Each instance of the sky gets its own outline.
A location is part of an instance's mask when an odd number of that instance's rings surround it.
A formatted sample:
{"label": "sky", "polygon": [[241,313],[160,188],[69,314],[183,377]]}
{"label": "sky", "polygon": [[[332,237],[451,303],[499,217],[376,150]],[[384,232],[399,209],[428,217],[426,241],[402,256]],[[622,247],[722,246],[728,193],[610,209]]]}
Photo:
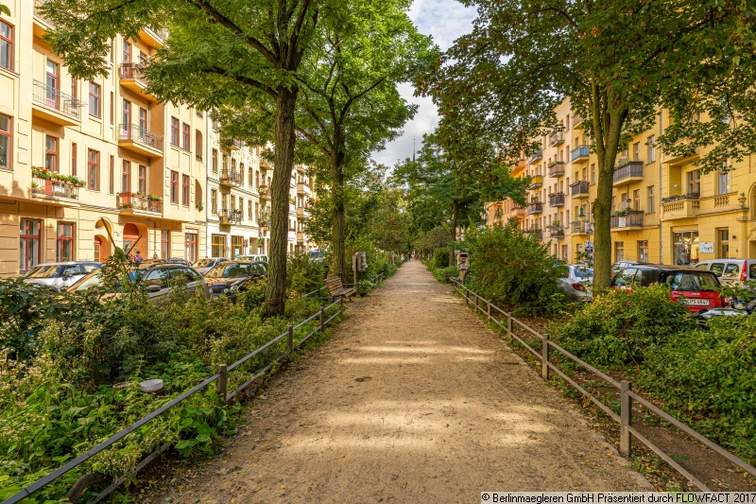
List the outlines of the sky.
{"label": "sky", "polygon": [[[414,0],[409,14],[421,33],[432,36],[435,43],[444,51],[451,46],[457,37],[470,31],[475,15],[475,9],[466,8],[456,0]],[[420,105],[414,118],[405,125],[403,134],[399,138],[388,144],[384,150],[373,153],[372,160],[391,166],[397,161],[411,156],[413,151],[413,139],[415,139],[416,149],[420,148],[423,134],[432,131],[438,123],[438,113],[430,97],[414,97],[414,87],[408,83],[399,84],[400,94],[409,102]]]}

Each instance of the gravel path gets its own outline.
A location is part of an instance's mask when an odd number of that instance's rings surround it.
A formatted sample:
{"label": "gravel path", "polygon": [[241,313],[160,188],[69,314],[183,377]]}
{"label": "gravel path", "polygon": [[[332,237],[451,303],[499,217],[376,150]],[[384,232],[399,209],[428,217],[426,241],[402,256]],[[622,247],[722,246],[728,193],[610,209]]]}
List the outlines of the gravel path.
{"label": "gravel path", "polygon": [[332,339],[274,379],[266,394],[246,407],[248,420],[238,435],[228,441],[224,453],[158,492],[160,502],[241,503],[478,502],[482,490],[653,490],[648,483],[637,473],[596,433],[590,429],[577,409],[538,377],[466,308],[448,287],[437,283],[420,262],[409,262],[375,294],[351,304],[349,318],[336,329]]}

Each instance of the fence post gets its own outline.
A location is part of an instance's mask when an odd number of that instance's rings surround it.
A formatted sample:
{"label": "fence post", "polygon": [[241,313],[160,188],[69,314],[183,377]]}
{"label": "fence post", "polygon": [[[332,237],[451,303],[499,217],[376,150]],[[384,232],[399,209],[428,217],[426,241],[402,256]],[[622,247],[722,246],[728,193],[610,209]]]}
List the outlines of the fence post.
{"label": "fence post", "polygon": [[623,379],[620,383],[620,433],[619,452],[624,457],[629,457],[631,453],[631,436],[629,428],[632,424],[632,399],[629,393],[631,389],[631,383]]}
{"label": "fence post", "polygon": [[218,394],[224,404],[227,400],[227,365],[222,363],[219,367],[219,374],[217,390]]}
{"label": "fence post", "polygon": [[548,334],[544,334],[542,338],[542,368],[541,372],[542,376],[545,380],[549,380],[550,375],[549,360],[549,353],[550,348],[549,343],[549,338]]}
{"label": "fence post", "polygon": [[490,300],[486,300],[487,306],[487,316],[490,321],[492,319],[491,314],[491,304]]}
{"label": "fence post", "polygon": [[512,322],[512,316],[510,312],[508,315],[507,313],[507,333],[509,337],[511,345],[513,343]]}
{"label": "fence post", "polygon": [[324,312],[324,308],[322,304],[319,311],[319,331],[322,332],[324,328],[324,319],[325,321]]}
{"label": "fence post", "polygon": [[294,328],[292,324],[289,324],[287,330],[287,352],[290,356],[292,354],[293,350]]}

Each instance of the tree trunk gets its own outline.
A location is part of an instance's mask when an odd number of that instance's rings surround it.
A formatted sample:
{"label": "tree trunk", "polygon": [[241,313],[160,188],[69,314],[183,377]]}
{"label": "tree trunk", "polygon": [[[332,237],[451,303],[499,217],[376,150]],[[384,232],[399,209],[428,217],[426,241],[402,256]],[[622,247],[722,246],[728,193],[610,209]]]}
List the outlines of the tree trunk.
{"label": "tree trunk", "polygon": [[274,169],[271,186],[270,239],[268,277],[265,295],[265,314],[269,316],[284,316],[287,279],[287,260],[289,201],[290,184],[293,166],[295,143],[295,111],[297,95],[297,88],[289,89],[283,88],[279,90],[276,102],[275,135],[275,154]]}
{"label": "tree trunk", "polygon": [[455,200],[452,204],[452,208],[451,231],[450,236],[451,242],[451,246],[449,250],[449,265],[451,266],[455,264],[455,245],[457,237],[457,230],[459,219],[459,203]]}
{"label": "tree trunk", "polygon": [[336,152],[331,157],[333,184],[332,182],[333,199],[332,222],[332,242],[334,257],[333,259],[334,273],[338,274],[345,282],[348,276],[345,253],[345,237],[346,233],[345,224],[345,194],[343,166],[345,157],[342,150],[337,146]]}

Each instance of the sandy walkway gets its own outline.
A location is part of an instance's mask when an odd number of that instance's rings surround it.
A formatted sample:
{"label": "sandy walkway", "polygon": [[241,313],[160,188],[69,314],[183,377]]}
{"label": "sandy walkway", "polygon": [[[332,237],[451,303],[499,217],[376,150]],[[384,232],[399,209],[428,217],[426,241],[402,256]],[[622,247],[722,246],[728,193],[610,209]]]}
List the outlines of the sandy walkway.
{"label": "sandy walkway", "polygon": [[599,435],[589,429],[576,409],[537,376],[450,293],[450,289],[436,282],[419,262],[408,263],[376,293],[353,304],[348,318],[330,341],[275,379],[266,395],[247,407],[249,420],[240,434],[229,441],[225,453],[199,468],[198,475],[175,483],[168,494],[161,492],[160,502],[286,503],[411,502],[457,503],[478,502],[481,490],[638,490],[651,488]]}

